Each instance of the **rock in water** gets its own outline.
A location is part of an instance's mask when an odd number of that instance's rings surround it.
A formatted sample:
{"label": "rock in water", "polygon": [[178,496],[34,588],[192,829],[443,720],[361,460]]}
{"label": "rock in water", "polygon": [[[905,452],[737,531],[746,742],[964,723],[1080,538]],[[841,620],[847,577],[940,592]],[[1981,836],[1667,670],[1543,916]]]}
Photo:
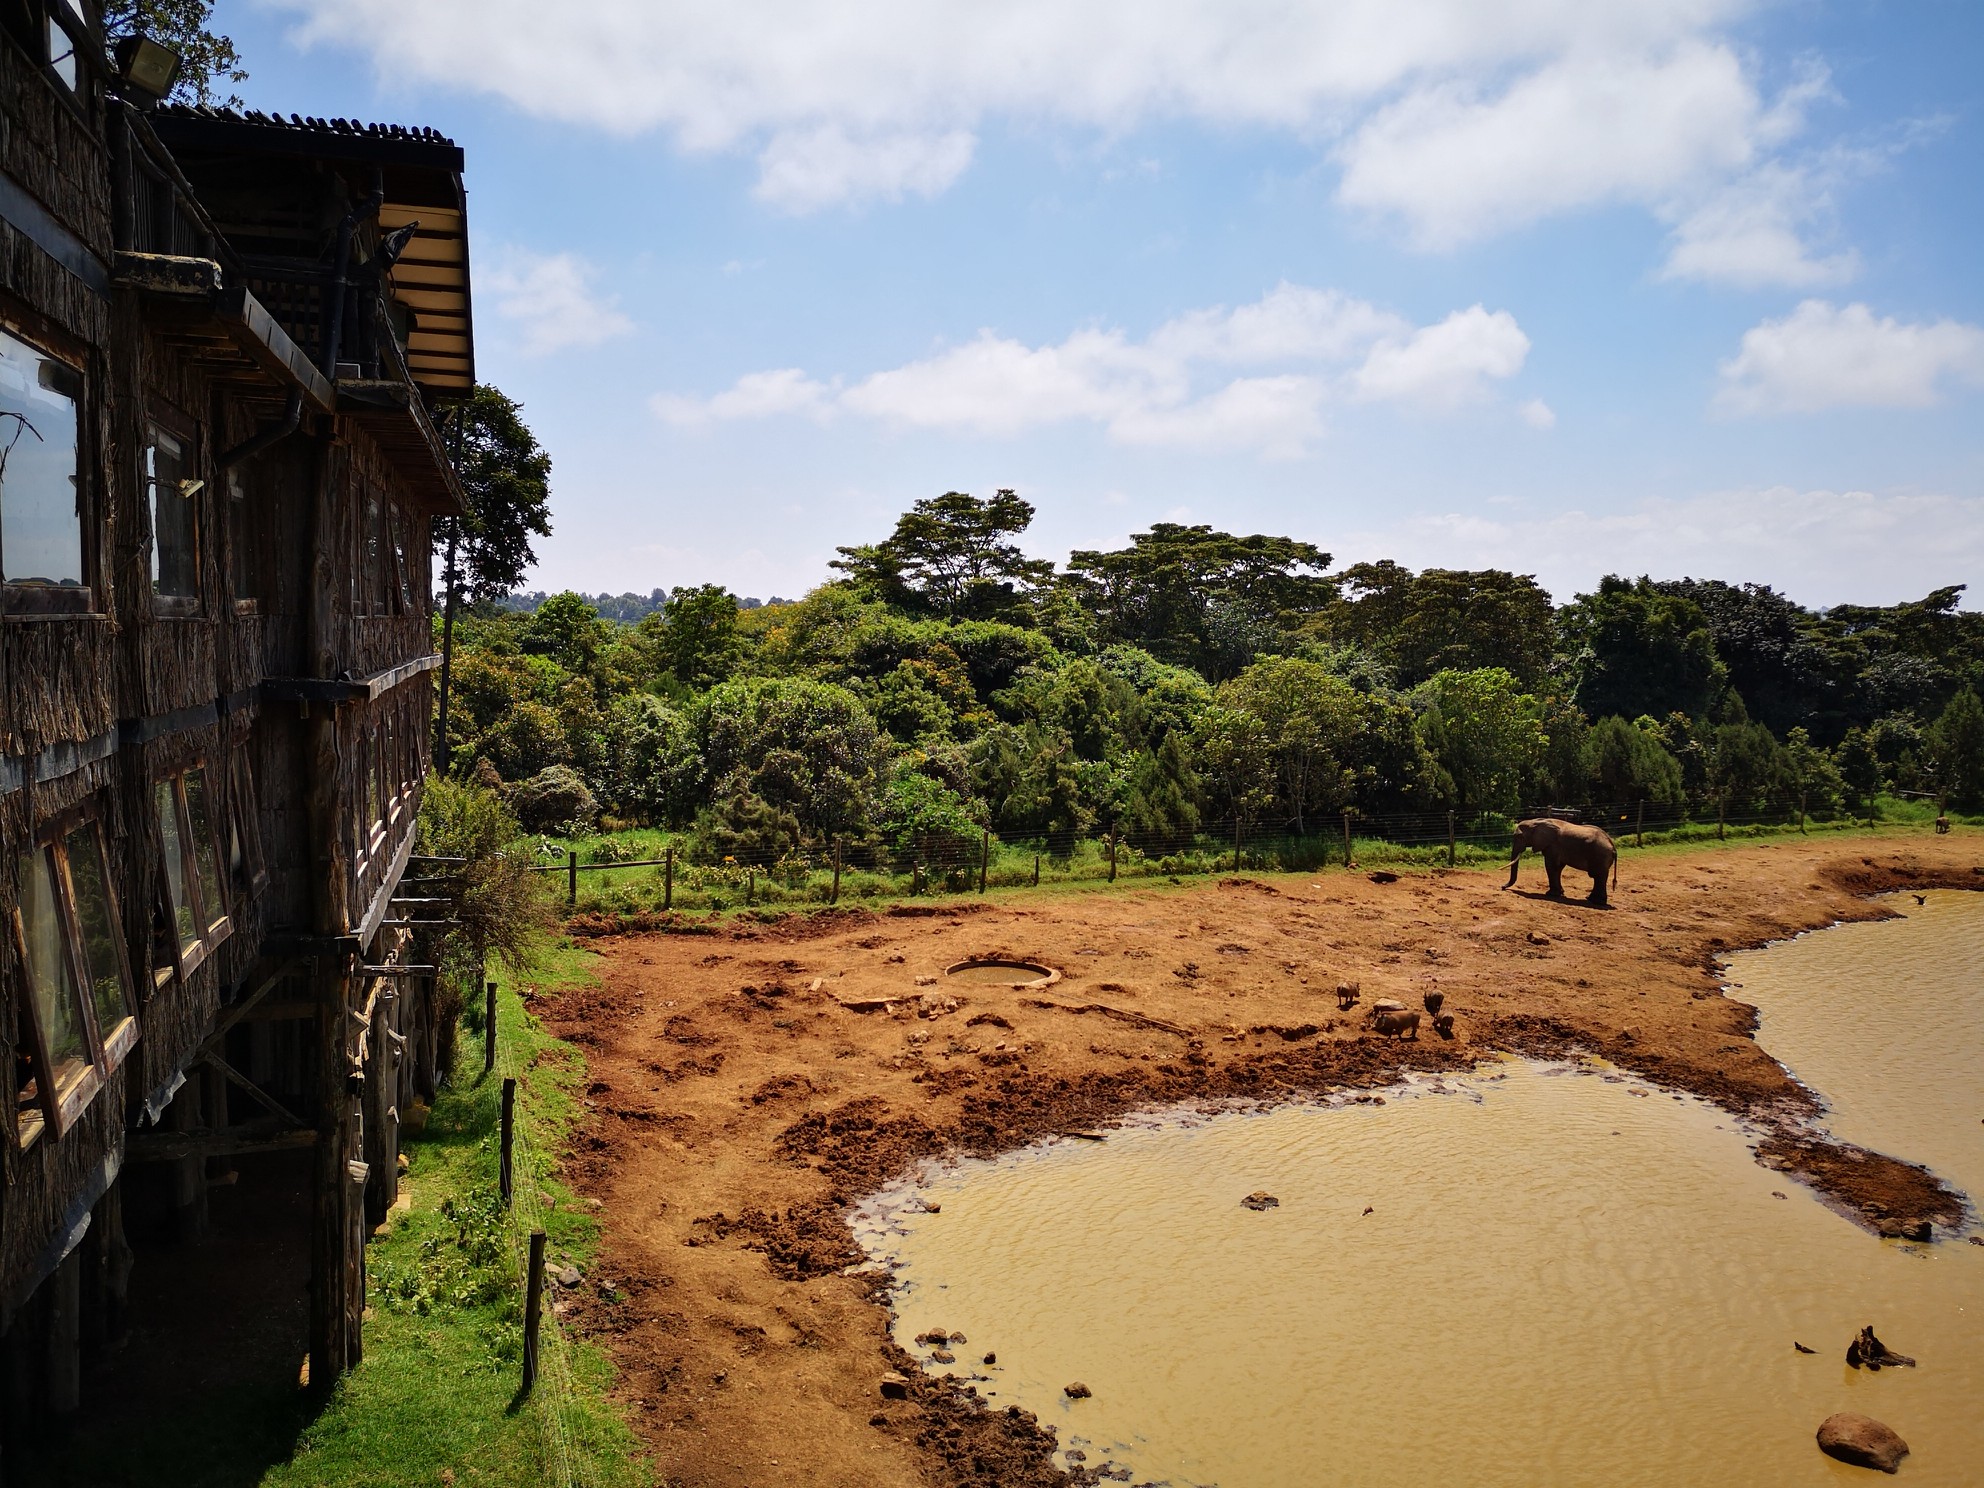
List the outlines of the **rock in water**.
{"label": "rock in water", "polygon": [[1870,1417],[1853,1412],[1839,1412],[1828,1418],[1818,1429],[1816,1437],[1820,1449],[1828,1455],[1850,1464],[1871,1468],[1890,1474],[1897,1472],[1900,1461],[1909,1451],[1906,1442],[1888,1426]]}
{"label": "rock in water", "polygon": [[1070,1399],[1083,1399],[1090,1398],[1092,1393],[1085,1383],[1077,1381],[1064,1385],[1064,1394]]}
{"label": "rock in water", "polygon": [[1242,1200],[1242,1206],[1255,1211],[1263,1211],[1279,1206],[1278,1198],[1263,1191],[1255,1191]]}

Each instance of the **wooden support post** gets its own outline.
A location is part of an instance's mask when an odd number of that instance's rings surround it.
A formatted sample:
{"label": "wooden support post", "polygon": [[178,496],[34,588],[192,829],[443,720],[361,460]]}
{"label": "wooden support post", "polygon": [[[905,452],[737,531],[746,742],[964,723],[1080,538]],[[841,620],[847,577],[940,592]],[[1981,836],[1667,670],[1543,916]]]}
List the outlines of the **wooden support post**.
{"label": "wooden support post", "polygon": [[1032,886],[1038,887],[1040,880],[1040,871],[1041,857],[1040,853],[1034,853],[1032,879]]}
{"label": "wooden support post", "polygon": [[504,1078],[501,1092],[499,1171],[499,1197],[506,1207],[512,1202],[514,1186],[513,1151],[516,1082],[514,1078]]}
{"label": "wooden support post", "polygon": [[1342,814],[1342,827],[1346,868],[1354,866],[1354,857],[1351,826],[1351,814],[1347,811]]}
{"label": "wooden support post", "polygon": [[496,1066],[498,1041],[497,998],[497,982],[490,980],[486,982],[485,1005],[485,1074],[494,1072]]}
{"label": "wooden support post", "polygon": [[1117,834],[1115,829],[1112,825],[1108,839],[1108,881],[1112,883],[1117,879]]}
{"label": "wooden support post", "polygon": [[[208,1230],[208,1197],[205,1157],[188,1157],[174,1162],[172,1180],[175,1235],[181,1244],[205,1241]],[[213,1124],[205,1118],[202,1108],[205,1085],[202,1070],[188,1071],[186,1080],[174,1097],[169,1112],[172,1129],[182,1132],[208,1129]]]}
{"label": "wooden support post", "polygon": [[840,839],[836,837],[833,843],[832,874],[832,885],[830,895],[830,904],[837,904],[840,885],[841,871],[841,848]]}
{"label": "wooden support post", "polygon": [[912,873],[911,896],[919,896],[922,892],[922,866],[919,860],[912,858]]}
{"label": "wooden support post", "polygon": [[538,1371],[539,1331],[543,1295],[546,1235],[540,1228],[529,1235],[528,1263],[522,1359],[521,1393],[527,1395],[532,1391]]}
{"label": "wooden support post", "polygon": [[986,892],[989,863],[989,830],[982,831],[981,842],[981,855],[978,890],[981,895]]}
{"label": "wooden support post", "polygon": [[1450,868],[1455,866],[1457,853],[1456,818],[1455,812],[1449,811],[1447,814],[1448,864]]}
{"label": "wooden support post", "polygon": [[568,897],[568,906],[575,905],[578,873],[577,855],[575,850],[568,849],[567,854]]}
{"label": "wooden support post", "polygon": [[48,1284],[50,1292],[45,1369],[48,1408],[52,1415],[71,1415],[80,1408],[80,1365],[81,1247],[76,1248],[58,1266]]}
{"label": "wooden support post", "polygon": [[1643,847],[1643,829],[1645,801],[1643,797],[1637,804],[1635,835],[1635,848]]}
{"label": "wooden support post", "polygon": [[313,1390],[328,1390],[338,1377],[359,1360],[362,1307],[362,1195],[353,1192],[357,1152],[358,1098],[350,1086],[351,1052],[355,1041],[351,981],[337,962],[321,959],[314,979],[319,1008],[319,1046],[317,1052],[318,1137],[314,1153],[309,1377]]}
{"label": "wooden support post", "polygon": [[1234,824],[1233,855],[1233,861],[1232,872],[1239,873],[1241,858],[1242,820],[1237,809]]}
{"label": "wooden support post", "polygon": [[672,846],[665,850],[664,863],[664,910],[672,909],[672,899],[674,850]]}

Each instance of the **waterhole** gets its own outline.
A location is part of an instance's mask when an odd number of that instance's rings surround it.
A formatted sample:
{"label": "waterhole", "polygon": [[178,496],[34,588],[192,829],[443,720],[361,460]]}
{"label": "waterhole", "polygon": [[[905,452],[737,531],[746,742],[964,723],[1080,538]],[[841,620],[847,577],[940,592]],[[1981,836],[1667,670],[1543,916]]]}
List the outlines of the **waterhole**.
{"label": "waterhole", "polygon": [[[995,1406],[1020,1405],[1056,1431],[1063,1458],[1128,1482],[1247,1488],[1341,1484],[1843,1484],[1867,1477],[1815,1450],[1818,1421],[1847,1408],[1886,1420],[1912,1445],[1902,1477],[1923,1484],[1977,1484],[1984,1457],[1984,1246],[1881,1242],[1829,1210],[1791,1178],[1756,1166],[1746,1134],[1726,1112],[1603,1067],[1512,1061],[1466,1078],[1414,1079],[1386,1092],[1383,1106],[1340,1100],[1262,1110],[1154,1111],[1096,1143],[1054,1142],[992,1160],[955,1162],[869,1199],[854,1218],[869,1252],[897,1269],[895,1336],[932,1369],[958,1376]],[[1976,1141],[1984,894],[1906,906],[1907,920],[1835,929],[1739,958],[1730,974],[1763,1009],[1764,1042],[1830,1099],[1844,1136],[1930,1163],[1972,1193],[1984,1188]],[[1920,1367],[1867,1374],[1844,1365],[1845,1344],[1867,1322]],[[966,1335],[943,1366],[914,1338],[938,1329]],[[1893,1020],[1917,1014],[1940,1033],[1891,1039]],[[1240,1200],[1260,1190],[1280,1202],[1255,1211]]]}
{"label": "waterhole", "polygon": [[946,968],[946,978],[955,983],[989,985],[1035,987],[1048,985],[1060,979],[1058,972],[1044,965],[1021,961],[988,959],[963,961]]}

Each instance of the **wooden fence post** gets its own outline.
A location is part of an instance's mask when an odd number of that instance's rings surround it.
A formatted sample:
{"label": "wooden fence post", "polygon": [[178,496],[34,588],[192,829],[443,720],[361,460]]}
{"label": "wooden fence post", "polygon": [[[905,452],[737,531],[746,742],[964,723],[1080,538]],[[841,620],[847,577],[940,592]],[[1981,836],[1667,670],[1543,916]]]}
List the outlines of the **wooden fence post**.
{"label": "wooden fence post", "polygon": [[1108,881],[1112,883],[1117,879],[1117,834],[1115,829],[1112,825],[1108,840]]}
{"label": "wooden fence post", "polygon": [[1798,823],[1801,834],[1806,833],[1807,794],[1802,791],[1799,800],[1799,812]]}
{"label": "wooden fence post", "polygon": [[1725,834],[1726,794],[1718,793],[1717,799],[1718,815],[1718,840],[1724,840]]}
{"label": "wooden fence post", "polygon": [[1041,855],[1036,852],[1033,859],[1032,886],[1038,887],[1040,880],[1040,869]]}
{"label": "wooden fence post", "polygon": [[912,896],[920,896],[923,891],[923,873],[921,860],[912,858],[912,881],[911,890]]}
{"label": "wooden fence post", "polygon": [[674,850],[672,846],[665,850],[664,863],[664,910],[672,909]]}
{"label": "wooden fence post", "polygon": [[491,980],[486,983],[485,1012],[485,1074],[493,1072],[496,1066],[497,1050],[497,981]]}
{"label": "wooden fence post", "polygon": [[833,843],[832,878],[832,886],[830,896],[830,904],[837,904],[841,874],[841,846],[840,839],[836,836]]}
{"label": "wooden fence post", "polygon": [[981,856],[978,891],[981,895],[986,892],[989,863],[989,830],[983,830],[981,837]]}
{"label": "wooden fence post", "polygon": [[1643,847],[1643,827],[1645,799],[1641,798],[1637,805],[1637,809],[1635,833],[1635,848]]}
{"label": "wooden fence post", "polygon": [[1450,810],[1447,814],[1448,864],[1450,868],[1456,865],[1457,844],[1456,835],[1456,815]]}
{"label": "wooden fence post", "polygon": [[1242,818],[1237,808],[1234,827],[1233,864],[1232,871],[1237,874],[1240,868],[1241,852]]}
{"label": "wooden fence post", "polygon": [[505,1078],[502,1085],[501,1098],[499,1172],[499,1197],[506,1207],[512,1202],[514,1187],[513,1154],[515,1097],[516,1083],[515,1078]]}
{"label": "wooden fence post", "polygon": [[1342,815],[1342,824],[1345,858],[1345,864],[1347,868],[1354,866],[1354,859],[1351,829],[1351,814],[1346,810]]}
{"label": "wooden fence post", "polygon": [[747,891],[746,900],[747,906],[753,905],[755,896],[755,867],[749,867],[747,871]]}
{"label": "wooden fence post", "polygon": [[538,1340],[543,1294],[546,1234],[540,1229],[532,1232],[529,1238],[528,1264],[523,1343],[521,1393],[528,1396],[534,1385],[538,1368]]}
{"label": "wooden fence post", "polygon": [[575,905],[578,873],[577,856],[575,849],[567,849],[568,906]]}

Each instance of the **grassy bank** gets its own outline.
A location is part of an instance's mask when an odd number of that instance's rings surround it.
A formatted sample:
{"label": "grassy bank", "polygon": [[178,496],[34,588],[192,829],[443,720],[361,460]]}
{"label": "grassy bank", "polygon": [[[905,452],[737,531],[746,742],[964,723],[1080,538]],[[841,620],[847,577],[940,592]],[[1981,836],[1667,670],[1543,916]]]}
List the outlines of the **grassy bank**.
{"label": "grassy bank", "polygon": [[[585,1069],[577,1051],[544,1034],[527,1012],[515,984],[499,985],[499,1068],[484,1076],[479,1021],[465,1025],[455,1078],[440,1095],[422,1133],[408,1143],[407,1208],[374,1238],[367,1251],[369,1315],[364,1363],[339,1383],[328,1404],[300,1435],[293,1458],[266,1473],[267,1488],[473,1483],[494,1488],[644,1488],[652,1479],[635,1455],[635,1439],[605,1397],[612,1373],[603,1355],[546,1324],[539,1388],[529,1400],[517,1399],[522,1340],[522,1234],[542,1226],[552,1266],[572,1264],[588,1275],[598,1225],[555,1176],[554,1167],[577,1113]],[[505,1074],[519,1080],[515,1213],[505,1212],[498,1199],[500,1089]],[[587,953],[567,949],[550,953],[538,981],[558,986],[586,976]]]}

